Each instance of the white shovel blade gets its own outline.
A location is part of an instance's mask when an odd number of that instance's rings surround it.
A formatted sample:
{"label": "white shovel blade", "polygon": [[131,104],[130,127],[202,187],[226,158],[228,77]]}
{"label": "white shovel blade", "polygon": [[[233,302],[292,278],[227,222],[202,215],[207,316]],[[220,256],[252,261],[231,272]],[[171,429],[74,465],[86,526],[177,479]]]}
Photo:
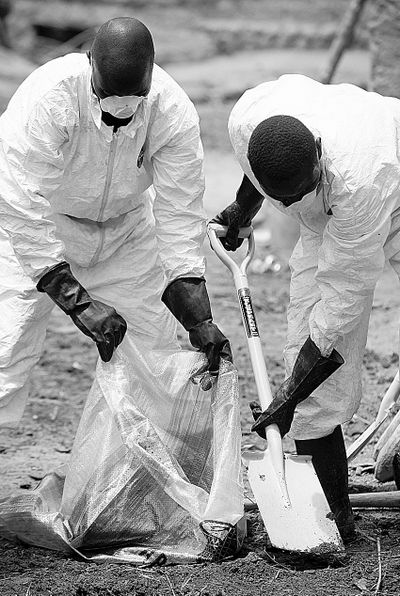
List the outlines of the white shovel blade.
{"label": "white shovel blade", "polygon": [[267,449],[263,452],[244,452],[242,456],[248,471],[249,482],[251,487],[270,540],[274,547],[290,551],[320,555],[344,552],[344,546],[328,504],[309,456],[294,456],[284,453],[286,479],[291,506],[285,506],[280,487]]}

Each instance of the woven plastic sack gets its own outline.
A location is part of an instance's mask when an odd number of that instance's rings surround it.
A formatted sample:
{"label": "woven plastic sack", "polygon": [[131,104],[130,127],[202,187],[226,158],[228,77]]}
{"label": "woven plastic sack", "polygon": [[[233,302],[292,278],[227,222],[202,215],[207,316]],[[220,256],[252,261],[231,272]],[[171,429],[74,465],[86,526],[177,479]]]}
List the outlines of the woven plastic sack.
{"label": "woven plastic sack", "polygon": [[218,379],[210,391],[204,391],[189,379],[204,362],[202,355],[189,351],[151,351],[139,348],[127,336],[109,364],[98,363],[95,378],[79,425],[68,466],[45,477],[36,490],[0,500],[0,536],[48,548],[78,553],[84,558],[144,564],[220,560],[238,551],[244,539],[243,506],[240,449],[240,428],[237,373],[233,366],[223,361]]}

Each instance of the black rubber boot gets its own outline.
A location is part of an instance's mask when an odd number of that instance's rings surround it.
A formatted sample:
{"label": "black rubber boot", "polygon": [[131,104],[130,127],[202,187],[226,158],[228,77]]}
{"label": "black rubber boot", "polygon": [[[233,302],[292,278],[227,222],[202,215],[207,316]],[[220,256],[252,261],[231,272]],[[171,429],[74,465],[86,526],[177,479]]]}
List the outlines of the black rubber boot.
{"label": "black rubber boot", "polygon": [[295,442],[298,455],[311,455],[315,470],[325,494],[329,505],[333,514],[339,531],[344,543],[349,542],[355,537],[355,528],[353,515],[348,493],[348,469],[346,453],[342,431],[340,426],[337,426],[332,434],[318,439],[306,440],[296,440]]}

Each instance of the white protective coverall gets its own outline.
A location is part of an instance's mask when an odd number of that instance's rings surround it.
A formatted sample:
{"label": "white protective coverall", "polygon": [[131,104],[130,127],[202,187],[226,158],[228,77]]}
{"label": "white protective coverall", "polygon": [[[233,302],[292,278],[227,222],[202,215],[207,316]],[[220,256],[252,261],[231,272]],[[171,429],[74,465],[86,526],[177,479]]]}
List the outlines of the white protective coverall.
{"label": "white protective coverall", "polygon": [[135,342],[148,348],[177,349],[176,321],[161,301],[161,295],[166,285],[177,277],[204,275],[204,260],[199,251],[206,231],[202,203],[204,187],[202,150],[197,113],[186,95],[167,73],[155,65],[149,96],[142,102],[129,125],[116,131],[102,122],[99,102],[91,87],[91,68],[86,54],[71,54],[50,62],[34,71],[20,86],[0,121],[0,426],[16,425],[22,414],[27,397],[29,374],[40,356],[50,313],[54,305],[48,296],[37,292],[36,283],[49,268],[64,260],[70,263],[73,273],[93,298],[113,306],[127,321],[128,330]]}
{"label": "white protective coverall", "polygon": [[[315,198],[310,202],[294,204],[288,210],[300,223],[300,237],[290,259],[291,277],[287,343],[285,349],[286,374],[290,374],[300,348],[309,335],[324,355],[328,355],[334,346],[346,361],[313,395],[298,406],[290,433],[291,438],[302,440],[318,438],[330,434],[336,426],[349,420],[358,408],[361,397],[361,367],[366,341],[374,288],[387,259],[400,276],[400,100],[365,91],[351,84],[325,85],[301,75],[285,75],[274,81],[265,83],[245,92],[234,107],[229,120],[229,134],[237,158],[244,172],[260,193],[265,194],[252,172],[247,156],[248,144],[251,133],[262,120],[274,115],[289,115],[301,120],[322,142],[322,176]],[[282,211],[287,211],[282,204],[266,196],[273,205]]]}

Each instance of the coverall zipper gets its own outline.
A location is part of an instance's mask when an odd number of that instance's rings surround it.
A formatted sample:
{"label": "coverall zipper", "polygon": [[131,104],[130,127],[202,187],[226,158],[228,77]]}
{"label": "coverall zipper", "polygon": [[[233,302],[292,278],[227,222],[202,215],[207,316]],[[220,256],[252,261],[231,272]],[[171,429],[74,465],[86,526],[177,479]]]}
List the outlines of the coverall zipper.
{"label": "coverall zipper", "polygon": [[90,265],[95,264],[103,248],[105,235],[102,219],[106,206],[109,194],[111,183],[116,151],[119,132],[118,128],[114,127],[109,151],[108,160],[104,190],[101,202],[98,218],[100,233],[100,239],[98,247],[96,250],[94,255],[90,262]]}

